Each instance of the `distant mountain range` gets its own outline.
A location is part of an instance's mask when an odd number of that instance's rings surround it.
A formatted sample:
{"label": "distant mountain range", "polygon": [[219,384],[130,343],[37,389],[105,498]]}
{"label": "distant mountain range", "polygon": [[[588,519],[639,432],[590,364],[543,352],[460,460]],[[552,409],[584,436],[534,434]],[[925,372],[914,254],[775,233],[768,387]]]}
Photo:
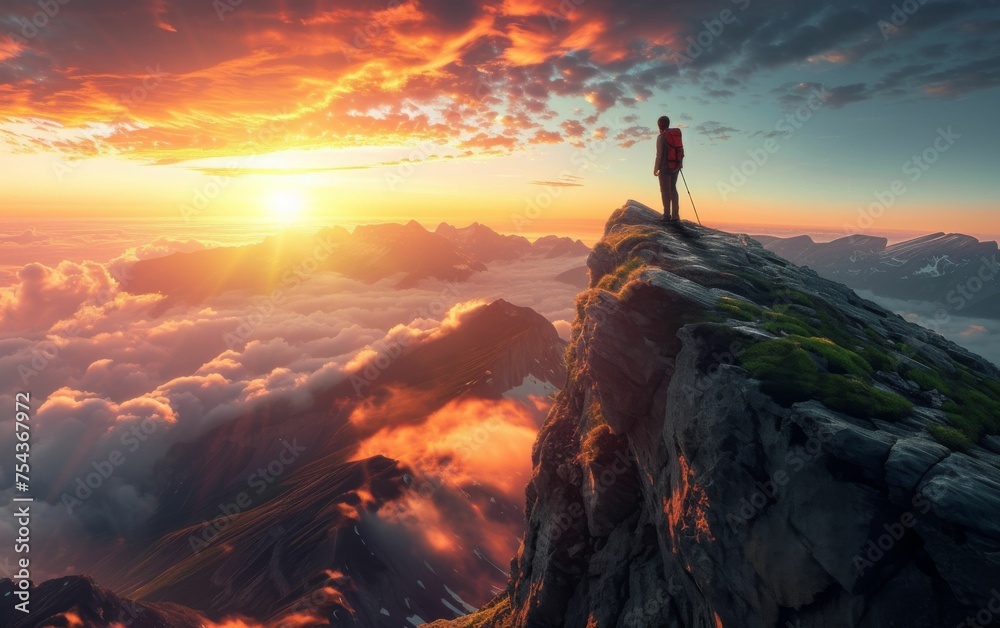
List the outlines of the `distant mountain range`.
{"label": "distant mountain range", "polygon": [[808,235],[786,238],[768,236],[752,236],[768,249],[798,265],[810,267],[823,277],[840,282],[857,290],[867,290],[881,297],[936,303],[953,315],[988,318],[1000,318],[1000,262],[997,242],[982,242],[973,237],[960,234],[936,233],[889,246],[886,238],[862,235],[853,235],[825,243],[816,243]]}
{"label": "distant mountain range", "polygon": [[502,235],[477,222],[460,229],[442,222],[433,233],[412,220],[406,224],[383,224],[359,226],[352,232],[340,227],[325,228],[314,234],[286,233],[268,238],[259,243],[242,246],[215,248],[138,261],[131,268],[125,287],[131,293],[159,293],[184,302],[197,303],[225,291],[243,289],[263,294],[301,280],[317,271],[333,271],[361,281],[372,282],[395,277],[397,287],[408,288],[427,278],[461,282],[476,272],[486,270],[487,263],[533,257],[551,258],[586,254],[590,250],[582,241],[564,237],[546,236],[532,242],[522,236]]}
{"label": "distant mountain range", "polygon": [[549,258],[587,254],[590,250],[588,246],[579,240],[553,235],[544,236],[532,242],[522,236],[500,234],[484,225],[475,223],[463,228],[457,228],[446,223],[441,223],[434,232],[447,239],[463,253],[476,261],[484,263],[499,260],[511,260],[534,255]]}

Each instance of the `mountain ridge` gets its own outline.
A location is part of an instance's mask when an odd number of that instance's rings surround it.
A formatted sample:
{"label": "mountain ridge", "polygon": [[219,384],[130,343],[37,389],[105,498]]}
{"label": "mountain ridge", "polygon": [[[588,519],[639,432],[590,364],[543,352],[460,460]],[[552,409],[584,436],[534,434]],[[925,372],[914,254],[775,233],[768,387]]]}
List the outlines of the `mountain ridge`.
{"label": "mountain ridge", "polygon": [[631,200],[613,214],[589,259],[591,287],[579,296],[568,360],[570,377],[539,434],[533,454],[534,473],[527,489],[528,529],[512,565],[508,589],[476,614],[431,626],[663,626],[954,626],[986,607],[1000,579],[1000,493],[996,411],[1000,406],[1000,383],[996,366],[767,250],[747,236],[727,234],[685,223],[665,227],[652,210]]}
{"label": "mountain ridge", "polygon": [[590,249],[582,241],[560,236],[544,236],[532,242],[521,236],[503,235],[478,222],[459,229],[442,222],[433,233],[412,219],[407,224],[385,223],[357,226],[352,233],[341,227],[326,227],[312,234],[289,232],[271,236],[255,244],[212,248],[189,252],[179,252],[137,261],[124,273],[123,288],[135,294],[159,293],[181,302],[199,303],[228,290],[244,290],[261,294],[293,287],[318,271],[332,271],[362,282],[371,283],[392,278],[400,289],[413,287],[428,278],[459,283],[487,269],[486,263],[515,260],[533,256],[547,259],[586,254]]}

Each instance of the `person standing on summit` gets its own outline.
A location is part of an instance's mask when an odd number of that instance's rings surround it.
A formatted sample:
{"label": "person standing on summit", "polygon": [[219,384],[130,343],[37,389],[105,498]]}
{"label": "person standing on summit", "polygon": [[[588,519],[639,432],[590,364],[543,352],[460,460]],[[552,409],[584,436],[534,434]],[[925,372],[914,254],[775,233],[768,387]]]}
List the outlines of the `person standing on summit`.
{"label": "person standing on summit", "polygon": [[657,122],[660,133],[656,140],[656,158],[654,166],[654,176],[658,176],[664,212],[663,222],[675,222],[679,220],[679,196],[677,188],[677,178],[682,167],[684,154],[680,128],[670,128],[670,118],[662,115]]}

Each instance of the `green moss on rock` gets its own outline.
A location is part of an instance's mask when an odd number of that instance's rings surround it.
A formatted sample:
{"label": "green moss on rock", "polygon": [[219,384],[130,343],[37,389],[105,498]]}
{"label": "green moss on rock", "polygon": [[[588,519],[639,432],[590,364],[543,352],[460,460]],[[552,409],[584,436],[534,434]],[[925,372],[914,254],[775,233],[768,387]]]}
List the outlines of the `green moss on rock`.
{"label": "green moss on rock", "polygon": [[[901,396],[875,388],[867,380],[873,368],[858,354],[837,345],[828,339],[822,338],[792,336],[758,343],[748,348],[743,357],[742,364],[755,378],[761,381],[762,390],[784,406],[796,402],[817,399],[832,409],[860,417],[894,421],[905,417],[912,411],[913,405]],[[826,373],[820,370],[820,362],[826,363]]]}
{"label": "green moss on rock", "polygon": [[644,266],[645,262],[640,258],[633,258],[617,268],[614,274],[605,275],[597,284],[597,288],[617,293],[628,281],[633,272]]}
{"label": "green moss on rock", "polygon": [[829,408],[862,418],[879,419],[889,421],[898,421],[909,415],[913,409],[913,404],[898,394],[881,390],[853,376],[829,375],[823,378],[818,397]]}
{"label": "green moss on rock", "polygon": [[973,441],[964,433],[958,429],[948,426],[934,425],[929,428],[929,432],[935,440],[955,451],[966,451],[973,445]]}

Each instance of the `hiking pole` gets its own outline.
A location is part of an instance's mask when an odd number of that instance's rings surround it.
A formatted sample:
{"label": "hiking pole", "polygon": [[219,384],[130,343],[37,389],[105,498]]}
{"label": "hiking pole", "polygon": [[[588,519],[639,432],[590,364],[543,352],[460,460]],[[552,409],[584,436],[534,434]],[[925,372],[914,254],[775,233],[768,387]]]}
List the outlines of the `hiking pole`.
{"label": "hiking pole", "polygon": [[699,223],[699,225],[703,226],[699,216],[689,188],[685,178],[683,174],[682,168],[680,171],[685,187],[687,191],[692,204],[692,208],[693,208]]}

